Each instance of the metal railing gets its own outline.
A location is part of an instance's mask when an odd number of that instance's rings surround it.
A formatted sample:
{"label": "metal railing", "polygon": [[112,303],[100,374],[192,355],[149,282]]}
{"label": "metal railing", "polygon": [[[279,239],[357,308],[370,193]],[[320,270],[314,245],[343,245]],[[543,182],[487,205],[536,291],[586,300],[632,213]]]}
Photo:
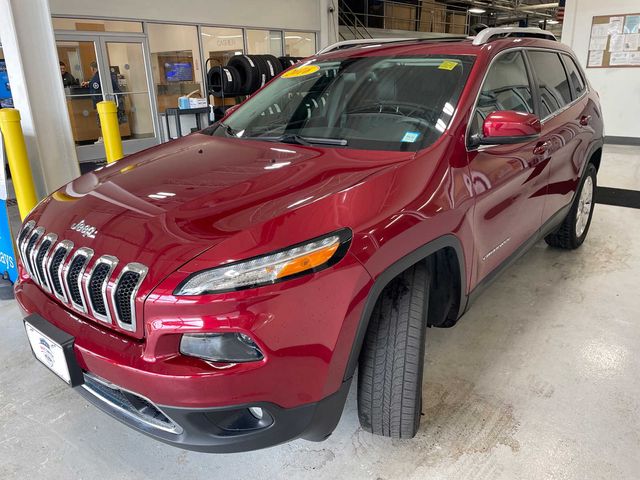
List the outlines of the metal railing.
{"label": "metal railing", "polygon": [[[365,25],[360,18],[359,14],[356,14],[344,0],[340,0],[339,4],[338,13],[339,24],[344,26],[352,36],[353,39],[371,39],[373,37]],[[347,39],[341,33],[339,37],[343,40]]]}
{"label": "metal railing", "polygon": [[[377,2],[378,7],[371,11],[365,2],[364,11],[354,11],[345,0],[341,0],[339,4],[339,23],[345,27],[356,38],[372,38],[368,28],[384,29],[459,34],[467,35],[469,31],[470,18],[466,6],[450,5],[437,2],[433,0],[419,0],[413,3],[389,0],[384,0]],[[357,35],[361,31],[366,31],[369,36]]]}

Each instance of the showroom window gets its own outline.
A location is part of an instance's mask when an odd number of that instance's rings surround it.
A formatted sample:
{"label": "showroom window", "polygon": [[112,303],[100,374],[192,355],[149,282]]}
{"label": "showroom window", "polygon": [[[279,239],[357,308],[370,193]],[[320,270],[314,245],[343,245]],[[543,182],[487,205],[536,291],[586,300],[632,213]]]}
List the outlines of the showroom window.
{"label": "showroom window", "polygon": [[525,113],[533,113],[534,111],[531,89],[523,57],[521,51],[503,53],[495,60],[490,69],[483,84],[479,97],[471,130],[471,135],[477,135],[481,132],[484,119],[492,112],[502,110],[513,110]]}
{"label": "showroom window", "polygon": [[553,52],[533,51],[528,52],[539,83],[541,106],[542,107],[541,118],[543,119],[555,112],[559,110],[567,104],[571,102],[571,92],[565,71],[558,54]]}
{"label": "showroom window", "polygon": [[567,55],[563,55],[564,60],[566,65],[569,77],[573,84],[574,90],[576,93],[576,98],[580,97],[584,93],[586,88],[585,85],[584,80],[575,62],[571,57]]}
{"label": "showroom window", "polygon": [[249,54],[270,54],[278,57],[283,55],[282,32],[274,30],[246,30],[247,40],[247,49]]}
{"label": "showroom window", "polygon": [[244,53],[244,42],[242,29],[225,28],[215,27],[201,27],[201,36],[204,58],[211,59],[209,66],[215,66],[226,65],[231,57],[235,55],[240,55]]}
{"label": "showroom window", "polygon": [[315,33],[286,31],[284,34],[285,42],[285,53],[287,56],[300,57],[306,57],[314,55],[316,51],[316,37]]}
{"label": "showroom window", "polygon": [[52,17],[52,23],[54,30],[81,31],[95,31],[116,32],[143,33],[142,22],[111,20],[100,20],[88,19],[72,18]]}
{"label": "showroom window", "polygon": [[163,112],[168,108],[178,108],[178,97],[187,95],[195,91],[202,96],[202,69],[200,63],[199,43],[196,26],[161,24],[148,23],[147,27],[153,75],[157,95],[158,111]]}

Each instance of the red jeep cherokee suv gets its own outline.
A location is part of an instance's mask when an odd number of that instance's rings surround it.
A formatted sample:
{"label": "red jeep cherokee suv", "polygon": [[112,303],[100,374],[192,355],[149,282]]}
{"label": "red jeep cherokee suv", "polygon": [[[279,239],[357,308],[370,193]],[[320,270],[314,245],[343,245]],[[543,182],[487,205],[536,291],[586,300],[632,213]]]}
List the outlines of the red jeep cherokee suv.
{"label": "red jeep cherokee suv", "polygon": [[352,379],[358,367],[358,412],[363,429],[388,437],[412,438],[419,427],[426,327],[451,327],[485,286],[540,238],[555,248],[579,248],[588,231],[602,147],[603,125],[598,101],[573,53],[540,29],[484,29],[473,38],[372,42],[319,54],[284,72],[219,122],[202,131],[131,156],[76,179],[41,202],[28,217],[17,239],[22,264],[15,294],[25,314],[25,328],[35,356],[92,403],[133,428],[172,445],[200,451],[227,452],[256,449],[298,438],[321,440],[330,435],[339,420]]}

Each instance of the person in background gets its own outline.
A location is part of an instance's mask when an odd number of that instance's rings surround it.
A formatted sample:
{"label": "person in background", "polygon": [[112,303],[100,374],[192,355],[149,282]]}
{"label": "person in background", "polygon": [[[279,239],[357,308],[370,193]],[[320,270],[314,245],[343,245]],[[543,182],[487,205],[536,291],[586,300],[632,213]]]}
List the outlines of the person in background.
{"label": "person in background", "polygon": [[62,76],[63,84],[64,87],[67,87],[75,85],[78,83],[74,76],[65,70],[67,69],[66,64],[62,61],[59,62],[60,67],[60,71]]}
{"label": "person in background", "polygon": [[[90,80],[82,82],[81,87],[88,87],[89,92],[92,96],[94,107],[96,109],[97,103],[103,100],[101,88],[101,81],[97,63],[91,61],[90,66],[92,76]],[[116,94],[117,111],[119,124],[127,123],[128,119],[124,110],[124,101],[120,100]],[[113,72],[110,72],[111,82],[114,94],[121,93],[116,76]],[[102,143],[102,137],[99,137],[96,143]],[[98,126],[100,126],[100,118],[98,114],[97,119]]]}

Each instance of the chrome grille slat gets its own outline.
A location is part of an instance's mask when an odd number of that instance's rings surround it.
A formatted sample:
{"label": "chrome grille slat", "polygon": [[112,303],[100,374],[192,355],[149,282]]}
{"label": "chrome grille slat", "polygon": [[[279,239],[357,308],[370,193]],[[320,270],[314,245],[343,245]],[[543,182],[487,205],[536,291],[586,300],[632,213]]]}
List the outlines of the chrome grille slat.
{"label": "chrome grille slat", "polygon": [[37,227],[29,234],[28,239],[24,243],[23,258],[23,262],[27,271],[32,278],[38,283],[38,279],[35,277],[33,264],[34,258],[33,260],[32,255],[38,243],[41,239],[44,233],[44,228],[40,227]]}
{"label": "chrome grille slat", "polygon": [[83,247],[76,250],[66,268],[64,274],[65,285],[67,289],[68,298],[72,307],[84,313],[88,313],[86,300],[84,297],[84,288],[83,284],[85,271],[93,255],[93,250]]}
{"label": "chrome grille slat", "polygon": [[130,263],[123,268],[118,277],[112,290],[112,302],[114,309],[114,313],[117,324],[124,330],[136,332],[136,315],[135,300],[140,286],[148,272],[148,268],[142,264],[136,263]]}
{"label": "chrome grille slat", "polygon": [[96,261],[86,283],[87,297],[93,316],[100,320],[108,323],[112,323],[111,314],[107,294],[107,288],[113,272],[118,263],[118,259],[112,256],[104,255]]}
{"label": "chrome grille slat", "polygon": [[57,240],[57,235],[52,233],[45,235],[37,250],[37,252],[34,256],[35,270],[36,276],[38,277],[40,284],[47,292],[51,293],[52,291],[49,279],[47,275],[47,262],[49,254],[52,252],[52,248]]}
{"label": "chrome grille slat", "polygon": [[68,297],[67,297],[63,282],[63,268],[68,257],[74,246],[73,242],[66,240],[59,243],[53,250],[52,254],[49,258],[46,268],[48,275],[52,291],[57,298],[65,303],[68,303]]}

